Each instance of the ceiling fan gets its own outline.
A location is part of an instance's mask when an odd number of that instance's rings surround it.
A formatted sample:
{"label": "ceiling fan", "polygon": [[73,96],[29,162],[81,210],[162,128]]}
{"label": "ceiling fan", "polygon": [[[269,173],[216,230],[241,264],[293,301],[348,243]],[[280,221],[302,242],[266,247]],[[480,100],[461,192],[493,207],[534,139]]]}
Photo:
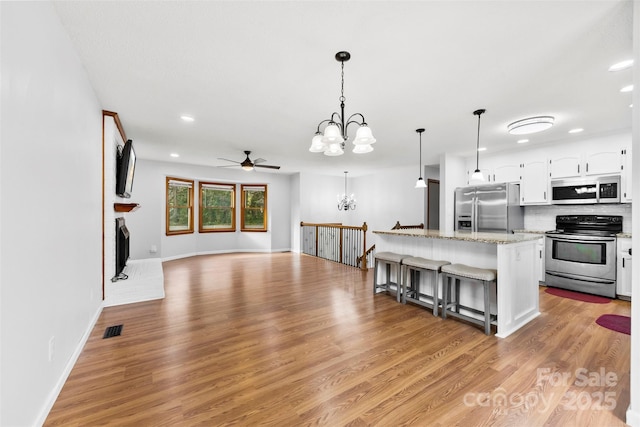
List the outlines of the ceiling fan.
{"label": "ceiling fan", "polygon": [[217,159],[235,163],[237,164],[235,165],[219,166],[222,167],[228,167],[241,166],[245,170],[249,171],[254,169],[254,167],[263,168],[276,169],[280,169],[280,166],[260,164],[261,163],[266,162],[266,160],[261,158],[256,159],[252,162],[249,157],[252,151],[244,151],[246,158],[244,161],[240,162],[233,160],[222,158]]}

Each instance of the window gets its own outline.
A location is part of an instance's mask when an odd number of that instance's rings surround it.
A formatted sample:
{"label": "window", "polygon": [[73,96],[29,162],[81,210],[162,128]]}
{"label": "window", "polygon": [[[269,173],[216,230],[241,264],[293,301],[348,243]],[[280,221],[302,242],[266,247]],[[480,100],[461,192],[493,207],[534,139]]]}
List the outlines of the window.
{"label": "window", "polygon": [[171,235],[193,233],[194,229],[193,222],[193,189],[194,181],[177,178],[166,177],[167,200],[166,217],[166,234]]}
{"label": "window", "polygon": [[241,185],[241,193],[242,197],[241,208],[241,231],[267,231],[267,185]]}
{"label": "window", "polygon": [[205,182],[199,182],[199,232],[224,232],[235,231],[235,184],[224,184]]}

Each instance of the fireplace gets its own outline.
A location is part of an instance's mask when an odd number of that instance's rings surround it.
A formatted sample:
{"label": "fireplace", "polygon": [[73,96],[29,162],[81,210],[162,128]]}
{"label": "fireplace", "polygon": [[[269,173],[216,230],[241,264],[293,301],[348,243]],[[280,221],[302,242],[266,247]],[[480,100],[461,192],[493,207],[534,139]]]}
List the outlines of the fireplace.
{"label": "fireplace", "polygon": [[121,217],[116,219],[116,234],[115,238],[116,242],[115,255],[115,273],[113,281],[128,278],[122,272],[126,264],[129,257],[129,232],[125,224],[125,219]]}

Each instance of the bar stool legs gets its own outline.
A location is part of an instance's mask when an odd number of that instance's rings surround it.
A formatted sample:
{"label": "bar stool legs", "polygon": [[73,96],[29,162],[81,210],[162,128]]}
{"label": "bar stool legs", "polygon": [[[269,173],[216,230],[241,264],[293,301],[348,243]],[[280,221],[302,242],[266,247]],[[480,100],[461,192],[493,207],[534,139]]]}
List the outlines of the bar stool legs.
{"label": "bar stool legs", "polygon": [[[491,335],[491,329],[490,294],[492,284],[496,283],[496,270],[479,268],[467,266],[463,264],[451,264],[442,267],[443,283],[443,293],[442,316],[445,320],[448,314],[454,317],[460,318],[479,325],[484,326],[484,331],[486,335]],[[483,289],[483,301],[484,305],[483,312],[469,307],[462,306],[460,302],[460,282],[462,281],[477,285],[482,285]],[[483,321],[469,315],[460,313],[461,308],[467,311],[485,315]],[[451,279],[454,283],[455,302],[451,293]]]}
{"label": "bar stool legs", "polygon": [[[403,290],[402,302],[405,304],[409,301],[428,308],[432,308],[434,316],[438,316],[438,311],[439,303],[438,292],[441,267],[450,263],[447,261],[439,261],[427,259],[419,257],[410,257],[403,260],[403,266],[404,270],[402,286]],[[420,277],[422,272],[427,273],[433,273],[432,295],[421,294],[419,289],[420,283]],[[430,303],[420,298],[422,297],[432,301]]]}
{"label": "bar stool legs", "polygon": [[[374,257],[374,267],[373,290],[374,294],[376,294],[380,288],[388,292],[393,292],[392,285],[395,285],[397,302],[400,302],[402,290],[402,262],[404,258],[408,258],[408,256],[390,252],[379,252]],[[381,263],[386,267],[386,282],[382,284],[378,284],[378,270]],[[396,283],[391,282],[391,265],[396,266],[397,275],[396,273]]]}

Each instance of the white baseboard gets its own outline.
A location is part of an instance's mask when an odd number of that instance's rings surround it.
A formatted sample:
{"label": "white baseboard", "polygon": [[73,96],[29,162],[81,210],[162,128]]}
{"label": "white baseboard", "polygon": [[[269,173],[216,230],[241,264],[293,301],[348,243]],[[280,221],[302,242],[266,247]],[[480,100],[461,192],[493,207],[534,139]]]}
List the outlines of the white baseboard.
{"label": "white baseboard", "polygon": [[162,258],[162,262],[192,257],[194,256],[209,255],[225,254],[238,253],[278,253],[291,252],[291,248],[284,248],[280,249],[229,249],[214,251],[205,251],[193,253],[179,255]]}
{"label": "white baseboard", "polygon": [[47,417],[59,395],[67,379],[76,363],[98,320],[104,306],[101,304],[91,320],[76,348],[67,363],[53,390],[50,392],[45,404],[36,420],[36,425],[42,426],[46,420]]}

